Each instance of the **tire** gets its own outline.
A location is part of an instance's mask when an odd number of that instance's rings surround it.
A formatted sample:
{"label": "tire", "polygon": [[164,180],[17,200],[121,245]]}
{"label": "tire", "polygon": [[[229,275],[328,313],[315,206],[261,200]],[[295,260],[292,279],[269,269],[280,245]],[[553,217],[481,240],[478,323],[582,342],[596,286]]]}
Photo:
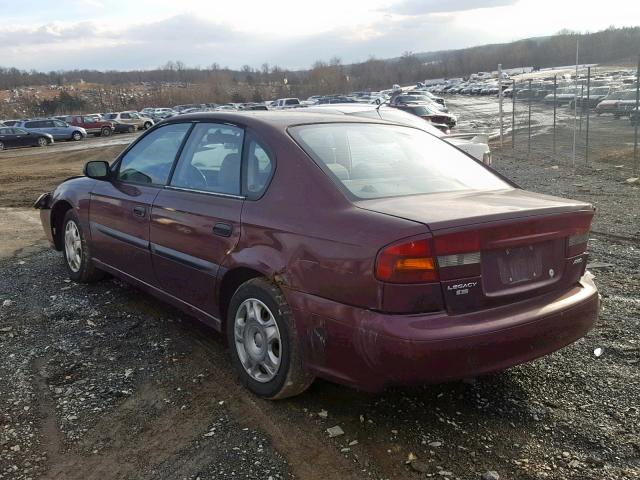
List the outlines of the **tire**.
{"label": "tire", "polygon": [[112,131],[111,128],[107,127],[105,127],[101,129],[100,136],[103,137],[109,137],[112,135]]}
{"label": "tire", "polygon": [[152,128],[150,127],[154,125],[150,122],[145,122],[143,126],[143,129],[146,130],[150,128]]}
{"label": "tire", "polygon": [[129,127],[127,131],[129,132],[127,133],[135,133],[136,129],[136,127],[132,125],[130,126]]}
{"label": "tire", "polygon": [[274,284],[263,278],[254,278],[241,285],[234,294],[229,304],[226,327],[227,338],[232,362],[238,373],[242,384],[255,395],[269,399],[281,399],[298,395],[307,389],[314,380],[314,376],[305,368],[298,343],[296,327],[289,307],[280,289]]}
{"label": "tire", "polygon": [[48,140],[44,137],[39,137],[37,141],[37,145],[40,147],[45,147],[49,144]]}
{"label": "tire", "polygon": [[0,151],[4,150],[5,148],[4,143],[0,141]]}
{"label": "tire", "polygon": [[81,283],[89,283],[97,281],[104,277],[105,273],[97,269],[93,263],[90,246],[83,231],[76,213],[72,208],[66,212],[63,222],[63,227],[61,232],[62,238],[63,254],[66,266],[69,276],[73,281]]}
{"label": "tire", "polygon": [[71,139],[75,141],[79,141],[83,139],[83,137],[82,133],[78,131],[74,131],[71,136]]}

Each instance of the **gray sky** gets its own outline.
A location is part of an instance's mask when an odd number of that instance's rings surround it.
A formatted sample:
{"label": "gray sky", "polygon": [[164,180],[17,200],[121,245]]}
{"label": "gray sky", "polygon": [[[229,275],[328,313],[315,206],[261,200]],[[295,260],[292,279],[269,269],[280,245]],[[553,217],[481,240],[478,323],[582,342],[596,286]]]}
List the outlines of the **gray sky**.
{"label": "gray sky", "polygon": [[289,68],[307,68],[316,60],[338,56],[346,63],[364,60],[371,56],[385,58],[398,56],[405,51],[421,52],[465,47],[552,34],[564,28],[581,31],[597,31],[611,26],[632,26],[640,24],[640,8],[637,0],[608,0],[604,9],[601,1],[559,0],[285,0],[55,0],[0,0],[2,19],[0,26],[0,66],[13,66],[23,69],[53,70],[81,68],[104,69],[150,69],[164,64],[169,60],[180,60],[191,66],[207,66],[215,63],[237,69],[246,63],[257,68],[264,62]]}

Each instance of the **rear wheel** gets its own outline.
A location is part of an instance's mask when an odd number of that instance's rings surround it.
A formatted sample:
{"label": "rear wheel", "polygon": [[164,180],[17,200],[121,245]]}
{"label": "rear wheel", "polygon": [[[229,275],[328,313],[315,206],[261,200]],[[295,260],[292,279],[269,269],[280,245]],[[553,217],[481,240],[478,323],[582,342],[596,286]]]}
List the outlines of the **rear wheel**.
{"label": "rear wheel", "polygon": [[37,141],[38,146],[40,147],[44,147],[48,145],[48,140],[44,137],[39,137]]}
{"label": "rear wheel", "polygon": [[290,309],[280,289],[274,284],[263,278],[255,278],[241,285],[232,297],[228,310],[226,329],[232,361],[239,374],[241,383],[257,396],[272,399],[281,399],[301,394],[315,379],[305,368],[301,355],[295,326]]}
{"label": "rear wheel", "polygon": [[83,136],[81,132],[77,131],[74,131],[71,136],[72,140],[77,141],[78,141],[82,140]]}
{"label": "rear wheel", "polygon": [[104,277],[104,273],[96,268],[93,262],[90,247],[87,241],[77,216],[73,209],[69,209],[65,215],[63,222],[63,228],[61,233],[63,241],[65,263],[70,278],[76,282],[87,283],[96,281]]}
{"label": "rear wheel", "polygon": [[101,129],[101,131],[100,136],[105,137],[107,137],[111,136],[112,132],[111,128],[107,127],[105,127]]}
{"label": "rear wheel", "polygon": [[136,129],[136,127],[132,125],[128,127],[128,133],[135,133]]}
{"label": "rear wheel", "polygon": [[4,150],[5,147],[3,142],[0,141],[0,151]]}

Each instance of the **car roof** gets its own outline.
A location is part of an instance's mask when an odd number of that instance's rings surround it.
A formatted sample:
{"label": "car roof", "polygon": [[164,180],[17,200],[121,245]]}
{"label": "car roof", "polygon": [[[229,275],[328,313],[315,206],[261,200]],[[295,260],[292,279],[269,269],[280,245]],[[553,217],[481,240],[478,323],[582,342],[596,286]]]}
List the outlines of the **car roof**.
{"label": "car roof", "polygon": [[333,113],[308,112],[303,109],[276,111],[221,111],[187,114],[170,118],[162,122],[165,125],[171,123],[178,123],[192,121],[214,121],[232,123],[238,123],[257,128],[268,127],[284,130],[291,126],[306,124],[331,123],[370,123],[391,124],[391,122],[375,119],[350,116],[348,120]]}

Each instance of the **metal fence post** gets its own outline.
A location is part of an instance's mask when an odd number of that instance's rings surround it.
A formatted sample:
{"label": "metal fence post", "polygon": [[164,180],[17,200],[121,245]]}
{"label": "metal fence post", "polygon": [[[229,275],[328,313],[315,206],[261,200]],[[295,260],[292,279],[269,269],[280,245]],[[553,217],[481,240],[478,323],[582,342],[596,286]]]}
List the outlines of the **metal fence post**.
{"label": "metal fence post", "polygon": [[[583,105],[584,93],[584,83],[581,83],[580,103],[580,112],[579,129],[579,133],[582,134],[582,129],[583,115],[584,109]],[[578,98],[575,99],[576,109],[578,106]]]}
{"label": "metal fence post", "polygon": [[513,80],[512,93],[512,127],[511,125],[512,131],[512,149],[515,149],[515,141],[516,127],[515,123],[516,101],[516,82],[517,81]]}
{"label": "metal fence post", "polygon": [[634,161],[633,172],[636,173],[638,172],[638,135],[640,120],[640,113],[639,109],[640,99],[640,55],[639,57],[636,75],[636,95],[635,114],[634,121],[635,119],[634,140]]}
{"label": "metal fence post", "polygon": [[532,79],[528,79],[528,92],[529,96],[528,107],[528,154],[530,154],[531,148],[531,119],[532,97],[532,90],[531,92],[532,84]]}
{"label": "metal fence post", "polygon": [[499,102],[499,110],[500,132],[500,143],[501,149],[503,146],[503,135],[504,131],[503,114],[503,104],[502,81],[502,65],[498,63],[498,72]]}
{"label": "metal fence post", "polygon": [[556,130],[557,124],[557,75],[558,74],[554,75],[553,98],[553,156],[555,161],[556,155],[556,145],[557,137],[556,139],[557,134]]}
{"label": "metal fence post", "polygon": [[[587,107],[586,116],[586,127],[585,150],[585,164],[588,165],[589,163],[589,137],[590,115],[590,89],[591,71],[591,67],[588,67],[587,74],[587,88],[586,109]],[[584,109],[584,99],[582,99],[581,103]]]}

